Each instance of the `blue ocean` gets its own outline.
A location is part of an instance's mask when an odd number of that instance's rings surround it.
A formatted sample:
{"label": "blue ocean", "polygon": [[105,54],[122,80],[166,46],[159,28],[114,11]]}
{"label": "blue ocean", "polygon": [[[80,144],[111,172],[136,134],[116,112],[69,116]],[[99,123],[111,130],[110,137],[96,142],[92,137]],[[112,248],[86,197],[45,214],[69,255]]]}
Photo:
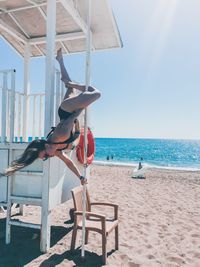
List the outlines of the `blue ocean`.
{"label": "blue ocean", "polygon": [[200,140],[178,140],[156,139],[136,139],[114,138],[95,138],[96,145],[95,160],[100,161],[112,162],[121,163],[137,164],[142,157],[144,163],[151,166],[166,167],[173,168],[200,169]]}

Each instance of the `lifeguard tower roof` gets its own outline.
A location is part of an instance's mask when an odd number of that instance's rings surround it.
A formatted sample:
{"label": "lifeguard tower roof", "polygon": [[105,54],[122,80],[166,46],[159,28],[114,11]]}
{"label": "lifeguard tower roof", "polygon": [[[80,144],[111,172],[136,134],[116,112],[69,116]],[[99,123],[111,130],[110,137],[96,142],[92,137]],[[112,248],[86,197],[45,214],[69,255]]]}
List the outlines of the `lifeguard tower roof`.
{"label": "lifeguard tower roof", "polygon": [[[47,7],[47,0],[0,0],[0,35],[24,58],[25,45],[28,43],[30,46],[31,57],[44,56],[46,55],[46,29]],[[86,50],[86,32],[87,28],[86,23],[86,0],[56,0],[56,35],[55,40],[56,42],[55,49],[62,47],[63,52],[67,54],[82,52]],[[91,0],[91,22],[92,50],[100,50],[118,48],[122,46],[120,35],[111,9],[106,0]]]}

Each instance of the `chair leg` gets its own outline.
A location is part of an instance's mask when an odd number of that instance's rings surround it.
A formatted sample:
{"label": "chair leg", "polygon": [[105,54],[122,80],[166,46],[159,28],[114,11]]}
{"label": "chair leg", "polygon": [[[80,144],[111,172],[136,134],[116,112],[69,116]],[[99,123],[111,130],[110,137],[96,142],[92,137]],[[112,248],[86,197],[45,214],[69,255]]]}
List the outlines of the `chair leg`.
{"label": "chair leg", "polygon": [[119,235],[118,226],[116,226],[115,231],[115,250],[118,250],[119,248]]}
{"label": "chair leg", "polygon": [[85,244],[88,244],[89,232],[89,230],[86,230],[85,235]]}
{"label": "chair leg", "polygon": [[107,247],[106,249],[107,245],[107,241],[106,234],[102,234],[102,254],[103,264],[106,265],[107,257]]}
{"label": "chair leg", "polygon": [[72,235],[71,246],[70,250],[74,250],[75,248],[76,239],[77,233],[77,229],[75,226],[73,229]]}

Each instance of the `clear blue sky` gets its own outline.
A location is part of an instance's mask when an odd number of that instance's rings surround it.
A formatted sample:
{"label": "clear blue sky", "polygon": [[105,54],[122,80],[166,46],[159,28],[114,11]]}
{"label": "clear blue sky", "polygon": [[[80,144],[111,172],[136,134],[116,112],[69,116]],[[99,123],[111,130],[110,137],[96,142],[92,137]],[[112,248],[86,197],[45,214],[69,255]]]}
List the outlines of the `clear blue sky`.
{"label": "clear blue sky", "polygon": [[[122,49],[94,53],[92,57],[92,83],[102,91],[102,98],[90,108],[90,118],[92,127],[97,137],[122,137],[133,138],[137,137],[158,138],[175,138],[200,139],[200,20],[199,12],[200,8],[200,0],[195,0],[110,0],[114,12],[124,45]],[[11,68],[17,68],[17,89],[22,88],[23,66],[23,61],[4,41],[0,40],[0,69]],[[33,59],[31,65],[31,88],[32,92],[44,91],[44,59]],[[84,82],[84,55],[65,56],[65,62],[73,80]]]}

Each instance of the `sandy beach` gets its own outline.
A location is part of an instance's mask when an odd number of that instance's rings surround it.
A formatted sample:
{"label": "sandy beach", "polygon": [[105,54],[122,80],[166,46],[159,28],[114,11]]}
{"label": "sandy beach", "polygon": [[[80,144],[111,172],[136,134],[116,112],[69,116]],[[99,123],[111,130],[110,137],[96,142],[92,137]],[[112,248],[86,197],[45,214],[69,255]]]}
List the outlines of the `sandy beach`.
{"label": "sandy beach", "polygon": [[[104,166],[93,165],[91,169],[91,176],[89,189],[92,201],[102,201],[111,202],[119,204],[119,251],[114,251],[114,233],[110,234],[108,238],[108,262],[106,266],[114,267],[118,266],[127,267],[155,267],[159,266],[166,267],[180,267],[184,266],[193,267],[200,267],[200,172],[182,171],[154,169],[146,171],[146,179],[135,179],[131,178],[132,172],[132,167]],[[86,252],[86,260],[83,264],[80,259],[81,232],[79,233],[77,241],[77,250],[73,253],[69,252],[73,224],[70,220],[69,215],[69,210],[73,205],[71,200],[54,209],[51,214],[51,221],[52,225],[51,234],[51,247],[47,254],[42,254],[39,250],[39,231],[26,228],[12,227],[12,243],[8,246],[4,245],[5,225],[5,215],[0,212],[0,267],[19,267],[23,266],[34,267],[38,266],[43,267],[61,267],[80,266],[95,267],[102,266],[101,259],[101,236],[98,234],[91,234],[89,240],[89,244],[85,246]],[[39,222],[39,207],[25,207],[24,221]]]}

